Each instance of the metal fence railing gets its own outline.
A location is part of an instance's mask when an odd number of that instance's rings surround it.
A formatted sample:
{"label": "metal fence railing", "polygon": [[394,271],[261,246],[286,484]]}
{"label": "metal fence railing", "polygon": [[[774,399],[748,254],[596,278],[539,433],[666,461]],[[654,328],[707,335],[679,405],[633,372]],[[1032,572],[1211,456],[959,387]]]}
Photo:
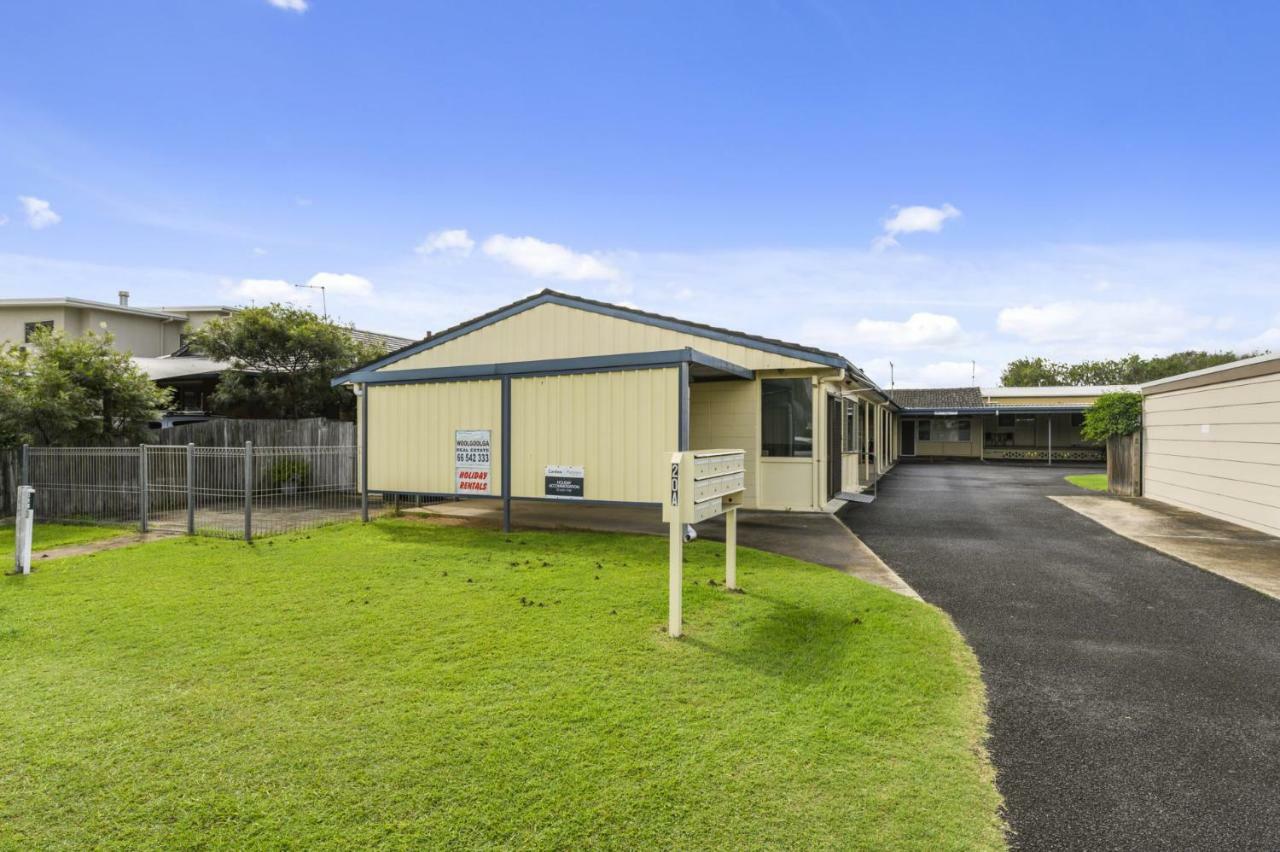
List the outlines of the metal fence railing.
{"label": "metal fence railing", "polygon": [[78,522],[111,525],[136,525],[141,531],[158,530],[246,539],[297,530],[378,513],[394,505],[394,498],[370,493],[367,508],[358,488],[358,458],[355,446],[255,446],[249,441],[241,447],[142,445],[135,447],[22,447],[20,482],[36,488],[36,521]]}

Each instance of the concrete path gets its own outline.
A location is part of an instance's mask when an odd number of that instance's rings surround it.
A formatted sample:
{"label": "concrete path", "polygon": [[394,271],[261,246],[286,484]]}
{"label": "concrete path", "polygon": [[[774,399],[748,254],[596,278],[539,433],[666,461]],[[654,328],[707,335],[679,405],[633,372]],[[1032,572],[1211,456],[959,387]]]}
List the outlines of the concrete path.
{"label": "concrete path", "polygon": [[[833,516],[815,513],[756,512],[739,510],[739,543],[744,546],[775,553],[830,567],[909,597],[919,598],[915,591]],[[616,507],[548,502],[513,502],[511,523],[517,528],[616,531],[666,536],[668,531],[657,508]],[[410,512],[428,517],[439,523],[499,527],[501,519],[501,502],[496,500],[469,500],[430,505]],[[718,541],[724,541],[724,524],[721,518],[697,525],[699,536]]]}
{"label": "concrete path", "polygon": [[1070,469],[969,464],[902,465],[881,484],[878,502],[844,509],[840,517],[930,602],[948,611],[978,654],[988,691],[992,736],[990,747],[1017,847],[1029,849],[1274,849],[1280,846],[1280,602],[1114,534],[1048,497],[1081,493],[1060,478]]}
{"label": "concrete path", "polygon": [[1145,498],[1125,498],[1095,495],[1069,495],[1052,498],[1117,533],[1159,551],[1225,577],[1280,600],[1280,538],[1188,510]]}

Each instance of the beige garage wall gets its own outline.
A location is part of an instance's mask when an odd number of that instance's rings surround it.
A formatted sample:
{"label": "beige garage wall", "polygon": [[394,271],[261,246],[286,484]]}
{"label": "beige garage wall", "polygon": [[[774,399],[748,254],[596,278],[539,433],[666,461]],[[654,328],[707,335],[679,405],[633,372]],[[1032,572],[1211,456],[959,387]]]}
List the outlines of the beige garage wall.
{"label": "beige garage wall", "polygon": [[675,367],[546,377],[512,379],[512,495],[516,497],[543,497],[545,469],[549,464],[584,467],[584,499],[658,503],[667,495],[669,457],[677,449],[679,408],[679,372]]}
{"label": "beige garage wall", "polygon": [[491,493],[498,496],[501,485],[501,381],[486,380],[404,385],[367,385],[369,413],[368,436],[369,489],[402,492],[455,493],[455,430],[491,429]]}
{"label": "beige garage wall", "polygon": [[1280,373],[1162,393],[1151,393],[1144,397],[1144,495],[1184,507],[1280,536]]}

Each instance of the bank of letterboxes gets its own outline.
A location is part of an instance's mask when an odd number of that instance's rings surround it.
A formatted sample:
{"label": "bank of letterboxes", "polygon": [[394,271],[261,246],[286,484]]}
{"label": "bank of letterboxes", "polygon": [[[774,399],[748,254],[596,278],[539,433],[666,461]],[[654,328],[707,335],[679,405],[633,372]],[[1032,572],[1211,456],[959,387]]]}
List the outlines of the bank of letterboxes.
{"label": "bank of letterboxes", "polygon": [[671,460],[669,494],[664,504],[663,519],[670,522],[674,518],[682,523],[693,524],[715,517],[741,504],[745,481],[745,451],[732,449],[688,451],[674,454]]}

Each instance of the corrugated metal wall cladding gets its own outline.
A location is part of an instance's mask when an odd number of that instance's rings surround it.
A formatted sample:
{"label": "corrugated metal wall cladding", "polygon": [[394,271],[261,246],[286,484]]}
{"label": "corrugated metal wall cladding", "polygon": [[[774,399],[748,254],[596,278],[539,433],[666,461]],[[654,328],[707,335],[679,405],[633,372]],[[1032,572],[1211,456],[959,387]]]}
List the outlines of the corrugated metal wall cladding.
{"label": "corrugated metal wall cladding", "polygon": [[501,382],[494,380],[369,387],[369,486],[371,490],[453,493],[455,489],[454,432],[465,429],[490,429],[492,444],[491,473],[493,495],[500,492],[501,446]]}
{"label": "corrugated metal wall cladding", "polygon": [[664,460],[676,449],[678,408],[677,370],[671,368],[512,379],[512,494],[518,497],[543,497],[545,468],[550,464],[584,467],[584,495],[585,499],[636,502],[660,502],[666,491]]}
{"label": "corrugated metal wall cladding", "polygon": [[592,356],[637,352],[661,351],[691,347],[710,355],[750,369],[813,368],[815,363],[765,351],[554,304],[543,304],[386,366],[384,370],[394,370]]}

